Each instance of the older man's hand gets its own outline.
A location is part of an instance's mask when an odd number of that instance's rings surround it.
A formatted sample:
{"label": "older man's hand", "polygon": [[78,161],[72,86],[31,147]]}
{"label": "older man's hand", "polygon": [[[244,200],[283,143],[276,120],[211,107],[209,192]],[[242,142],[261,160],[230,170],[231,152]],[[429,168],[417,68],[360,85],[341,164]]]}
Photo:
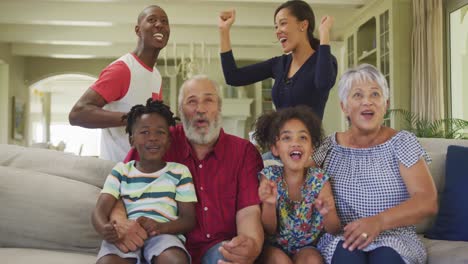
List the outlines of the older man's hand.
{"label": "older man's hand", "polygon": [[220,251],[226,260],[227,261],[221,261],[223,260],[218,261],[218,264],[238,263],[241,264],[249,264],[253,263],[260,253],[261,249],[256,245],[255,240],[247,236],[243,235],[238,235],[231,240],[222,244]]}
{"label": "older man's hand", "polygon": [[146,232],[136,221],[130,220],[123,221],[118,221],[116,224],[116,228],[119,235],[120,240],[114,244],[123,252],[134,251],[143,246],[144,242],[148,237]]}

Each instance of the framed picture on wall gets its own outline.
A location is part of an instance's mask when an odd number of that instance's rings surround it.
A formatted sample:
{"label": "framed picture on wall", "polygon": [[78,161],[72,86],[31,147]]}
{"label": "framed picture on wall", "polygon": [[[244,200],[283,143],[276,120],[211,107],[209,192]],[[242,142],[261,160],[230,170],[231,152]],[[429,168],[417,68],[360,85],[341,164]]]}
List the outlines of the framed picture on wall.
{"label": "framed picture on wall", "polygon": [[14,96],[12,98],[12,138],[16,140],[23,140],[23,139],[25,135],[25,102],[18,98]]}

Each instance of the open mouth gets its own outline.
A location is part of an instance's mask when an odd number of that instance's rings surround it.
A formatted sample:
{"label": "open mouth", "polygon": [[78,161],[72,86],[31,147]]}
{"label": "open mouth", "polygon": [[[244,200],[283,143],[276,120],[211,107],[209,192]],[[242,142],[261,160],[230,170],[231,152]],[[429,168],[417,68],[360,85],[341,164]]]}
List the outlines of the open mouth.
{"label": "open mouth", "polygon": [[283,37],[278,40],[282,43],[283,43],[287,41],[287,38]]}
{"label": "open mouth", "polygon": [[159,146],[149,146],[145,148],[147,149],[146,150],[149,152],[157,152],[162,148]]}
{"label": "open mouth", "polygon": [[198,127],[208,126],[209,124],[208,120],[204,119],[199,119],[195,120],[194,124]]}
{"label": "open mouth", "polygon": [[375,114],[374,111],[368,110],[366,111],[362,111],[361,114],[362,116],[368,119],[372,118],[374,115]]}
{"label": "open mouth", "polygon": [[300,151],[293,151],[290,153],[290,157],[294,160],[300,160],[302,156],[302,152]]}
{"label": "open mouth", "polygon": [[153,33],[153,38],[158,39],[156,40],[162,41],[164,39],[164,35],[161,33],[155,33],[154,35]]}

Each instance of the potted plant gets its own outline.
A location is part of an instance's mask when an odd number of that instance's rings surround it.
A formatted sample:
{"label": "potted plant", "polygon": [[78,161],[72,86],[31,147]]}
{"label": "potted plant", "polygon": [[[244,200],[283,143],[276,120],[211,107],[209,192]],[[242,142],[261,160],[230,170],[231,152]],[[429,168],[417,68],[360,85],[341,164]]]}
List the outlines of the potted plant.
{"label": "potted plant", "polygon": [[385,119],[389,119],[393,114],[401,118],[402,128],[413,133],[418,137],[435,138],[462,139],[468,139],[468,135],[463,131],[468,128],[468,121],[462,119],[454,118],[448,118],[433,120],[434,121],[421,117],[417,114],[403,109],[389,109],[386,114]]}

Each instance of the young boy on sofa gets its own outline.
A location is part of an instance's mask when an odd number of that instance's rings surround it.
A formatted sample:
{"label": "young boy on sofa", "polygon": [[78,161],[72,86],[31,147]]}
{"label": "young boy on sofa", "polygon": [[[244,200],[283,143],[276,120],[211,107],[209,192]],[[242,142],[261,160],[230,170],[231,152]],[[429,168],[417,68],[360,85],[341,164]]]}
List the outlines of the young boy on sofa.
{"label": "young boy on sofa", "polygon": [[[92,215],[92,221],[96,231],[104,238],[98,256],[98,263],[127,263],[142,262],[141,258],[145,259],[147,263],[168,263],[178,259],[177,263],[190,263],[190,256],[184,246],[185,239],[182,234],[191,230],[195,224],[195,209],[194,204],[197,200],[191,175],[188,168],[182,164],[170,162],[164,162],[162,158],[170,145],[170,137],[169,126],[175,126],[175,118],[169,108],[160,101],[153,101],[150,97],[145,105],[135,105],[125,117],[127,121],[126,131],[129,135],[130,144],[139,153],[140,161],[121,162],[117,164],[107,178]],[[114,244],[119,241],[119,236],[114,224],[110,219],[111,211],[118,199],[122,199],[126,209],[128,217],[137,221],[146,231],[149,238],[144,242],[144,246],[136,251],[124,253]]]}

